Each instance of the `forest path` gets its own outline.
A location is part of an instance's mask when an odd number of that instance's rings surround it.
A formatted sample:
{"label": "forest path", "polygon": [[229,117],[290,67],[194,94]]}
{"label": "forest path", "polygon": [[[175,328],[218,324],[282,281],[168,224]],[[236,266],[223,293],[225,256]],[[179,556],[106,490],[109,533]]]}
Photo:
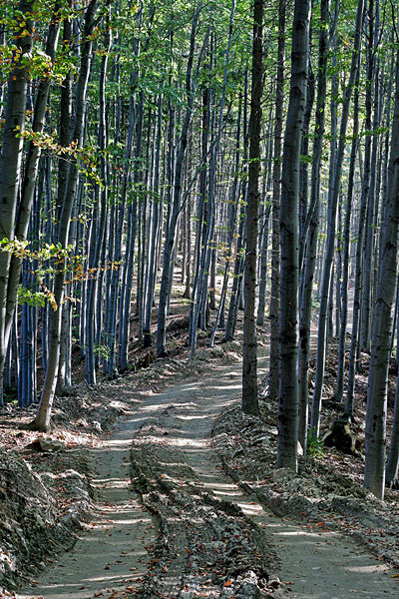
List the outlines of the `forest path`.
{"label": "forest path", "polygon": [[78,535],[78,540],[71,551],[65,554],[40,576],[40,581],[32,581],[30,589],[25,589],[16,595],[16,599],[91,599],[95,597],[116,598],[120,589],[137,588],[140,584],[140,579],[147,571],[148,554],[145,546],[153,542],[155,534],[151,516],[144,510],[137,495],[131,492],[130,483],[130,449],[132,437],[146,419],[142,417],[132,417],[118,424],[109,438],[102,441],[99,447],[90,450],[93,477],[91,482],[96,494],[96,503],[92,521]]}
{"label": "forest path", "polygon": [[[150,519],[128,487],[128,453],[131,439],[144,422],[141,444],[157,450],[139,465],[165,480],[171,497],[192,488],[191,499],[196,502],[201,498],[197,492],[200,487],[209,498],[208,503],[217,498],[236,504],[254,523],[258,536],[266,539],[266,554],[270,537],[280,562],[278,574],[291,592],[287,596],[303,599],[347,599],[352,596],[373,599],[398,596],[398,587],[389,568],[366,553],[354,542],[334,532],[313,532],[306,524],[302,526],[285,519],[277,518],[265,509],[253,498],[246,495],[221,471],[209,438],[214,420],[221,411],[233,405],[240,398],[241,376],[241,363],[214,366],[209,376],[194,377],[163,392],[144,399],[133,417],[128,418],[102,448],[93,453],[97,473],[95,481],[104,495],[97,518],[92,524],[89,532],[83,534],[72,552],[66,555],[48,572],[43,575],[33,594],[31,590],[18,595],[19,599],[43,597],[47,599],[92,599],[100,596],[109,599],[133,595],[140,586],[140,578],[145,572],[148,559],[144,546],[154,541]],[[202,579],[207,585],[198,585],[198,578],[192,574],[193,550],[187,549],[190,556],[178,552],[168,560],[172,564],[154,576],[158,586],[141,596],[154,599],[158,596],[190,599],[196,597],[255,597],[278,596],[252,593],[249,587],[238,593],[233,585]],[[187,502],[184,498],[178,512],[184,511]],[[194,526],[194,533],[203,534],[199,527]],[[262,359],[260,371],[266,367],[266,360]],[[132,452],[135,460],[140,452]],[[181,532],[177,521],[175,531]],[[186,537],[180,547],[189,542]],[[133,590],[127,595],[122,591]]]}

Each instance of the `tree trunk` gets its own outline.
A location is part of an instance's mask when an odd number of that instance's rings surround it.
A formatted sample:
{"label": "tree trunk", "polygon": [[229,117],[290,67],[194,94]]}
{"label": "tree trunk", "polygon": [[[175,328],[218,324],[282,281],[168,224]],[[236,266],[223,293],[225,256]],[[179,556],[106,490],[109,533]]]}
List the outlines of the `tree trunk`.
{"label": "tree trunk", "polygon": [[[55,278],[54,293],[57,309],[51,313],[50,322],[50,338],[49,357],[44,387],[42,393],[39,409],[35,419],[32,424],[32,428],[45,431],[49,429],[52,407],[57,380],[60,348],[60,336],[65,273],[65,265],[61,264]],[[85,14],[85,24],[80,73],[77,86],[76,103],[76,115],[73,139],[76,143],[77,148],[81,148],[83,143],[86,112],[86,101],[88,84],[92,60],[93,41],[91,37],[96,24],[95,17],[97,6],[97,0],[92,0]],[[68,180],[59,229],[58,241],[63,249],[68,245],[71,217],[77,193],[79,174],[77,158],[71,161],[68,174]]]}
{"label": "tree trunk", "polygon": [[336,163],[334,177],[333,190],[329,204],[328,211],[326,252],[324,264],[319,314],[316,371],[315,384],[312,402],[311,424],[312,434],[317,437],[319,432],[321,401],[324,378],[327,314],[328,302],[335,241],[337,204],[340,192],[342,168],[346,143],[346,134],[351,97],[358,70],[358,55],[360,51],[364,0],[358,0],[354,46],[352,54],[351,67],[348,84],[346,87],[342,107],[342,112]]}
{"label": "tree trunk", "polygon": [[269,376],[269,396],[273,399],[278,398],[279,384],[279,305],[280,283],[279,279],[280,273],[280,207],[281,177],[281,153],[283,122],[284,92],[285,33],[286,5],[286,0],[279,0],[279,16],[277,68],[275,110],[274,149],[273,173],[272,220],[272,250],[271,273],[271,291],[269,315],[270,323],[270,353]]}
{"label": "tree trunk", "polygon": [[[97,296],[97,289],[99,278],[99,270],[98,266],[100,262],[101,249],[104,243],[106,224],[108,193],[108,170],[105,158],[105,151],[107,147],[107,138],[106,88],[108,61],[109,55],[112,45],[112,36],[110,30],[107,30],[104,36],[104,55],[102,56],[99,91],[99,124],[98,143],[101,153],[101,178],[103,182],[103,188],[100,190],[98,185],[96,191],[97,195],[95,208],[96,220],[98,224],[96,237],[92,239],[91,250],[89,258],[89,267],[94,273],[88,281],[88,290],[86,336],[86,378],[88,385],[96,385],[95,353],[96,333],[96,319],[95,308]],[[102,205],[98,206],[100,196]]]}
{"label": "tree trunk", "polygon": [[310,203],[304,227],[301,247],[306,249],[302,273],[300,307],[299,346],[299,403],[298,438],[305,454],[306,450],[308,419],[308,370],[310,339],[310,329],[312,306],[312,296],[316,257],[318,231],[320,211],[320,194],[321,176],[320,169],[323,145],[325,122],[325,113],[327,77],[328,43],[327,25],[329,18],[328,0],[323,0],[320,7],[321,27],[319,33],[319,56],[317,80],[317,92],[315,122],[316,136],[314,140],[311,180],[311,188]]}
{"label": "tree trunk", "polygon": [[230,58],[230,54],[233,32],[233,27],[236,4],[234,0],[231,9],[229,25],[229,35],[225,61],[222,93],[216,137],[211,149],[210,163],[209,192],[207,200],[207,214],[205,231],[202,241],[203,248],[201,253],[200,266],[196,287],[197,295],[193,309],[193,313],[191,339],[191,352],[193,356],[195,351],[196,337],[199,315],[202,307],[202,313],[206,320],[206,313],[207,307],[206,296],[206,292],[208,285],[208,275],[211,265],[211,258],[214,258],[214,250],[210,247],[213,241],[213,237],[215,229],[216,211],[215,201],[216,189],[215,190],[217,160],[222,135],[223,117],[226,93],[227,80]]}
{"label": "tree trunk", "polygon": [[392,128],[391,149],[388,186],[389,194],[383,227],[376,300],[372,338],[372,347],[368,383],[366,429],[365,471],[364,483],[379,500],[384,498],[385,474],[386,432],[386,420],[388,373],[390,350],[390,342],[392,331],[392,308],[395,297],[397,281],[397,259],[399,224],[399,203],[397,199],[399,194],[399,52],[396,58],[396,83],[394,116]]}
{"label": "tree trunk", "polygon": [[[370,348],[370,308],[371,300],[373,251],[375,236],[374,222],[377,163],[378,137],[376,133],[367,141],[369,147],[370,165],[367,175],[369,179],[368,184],[368,201],[367,220],[365,232],[365,244],[363,274],[360,340],[360,350],[368,352]],[[379,88],[378,82],[379,76],[376,64],[375,54],[379,40],[379,1],[376,0],[374,9],[374,0],[369,0],[368,18],[369,24],[369,31],[368,35],[369,45],[367,56],[368,60],[367,72],[366,97],[366,105],[367,117],[365,126],[368,131],[372,130],[376,131],[379,126],[378,102]],[[371,122],[372,104],[374,104],[374,118]],[[371,97],[374,89],[374,98]]]}
{"label": "tree trunk", "polygon": [[354,115],[353,138],[352,142],[348,183],[345,218],[343,238],[342,279],[340,292],[341,298],[341,317],[339,333],[338,368],[336,392],[334,398],[336,402],[341,402],[343,397],[344,383],[345,361],[346,331],[347,327],[348,305],[349,267],[349,259],[351,224],[355,168],[358,142],[359,118],[359,111],[358,107],[359,93],[356,89],[354,101]]}
{"label": "tree trunk", "polygon": [[194,104],[194,93],[198,77],[201,62],[204,49],[207,43],[207,35],[204,41],[200,55],[198,59],[196,76],[192,77],[192,70],[194,58],[195,42],[200,10],[198,8],[193,15],[190,43],[190,51],[186,73],[186,83],[187,105],[180,140],[179,149],[176,158],[176,164],[174,182],[173,198],[169,221],[166,234],[163,256],[163,262],[161,284],[159,300],[157,335],[157,353],[158,357],[162,357],[166,355],[166,320],[172,284],[173,270],[172,262],[174,251],[176,233],[180,209],[183,166],[188,140],[188,135]]}
{"label": "tree trunk", "polygon": [[253,35],[251,104],[249,128],[250,145],[249,150],[248,193],[246,216],[246,232],[247,242],[245,258],[244,301],[243,368],[242,409],[245,414],[259,414],[257,380],[257,351],[255,305],[257,260],[257,243],[259,200],[260,142],[262,109],[261,105],[263,85],[263,32],[264,0],[254,0],[254,22]]}
{"label": "tree trunk", "polygon": [[310,0],[296,0],[295,5],[292,40],[291,73],[290,91],[283,151],[281,202],[280,209],[280,248],[281,252],[280,293],[279,364],[278,442],[277,455],[277,468],[284,467],[297,471],[298,387],[298,337],[297,333],[298,317],[298,268],[299,250],[298,245],[299,221],[298,214],[300,181],[300,155],[303,121],[306,102],[309,47],[309,35],[311,4]]}
{"label": "tree trunk", "polygon": [[[146,305],[146,312],[144,326],[144,346],[148,347],[152,345],[151,332],[151,327],[152,311],[154,299],[157,269],[156,268],[158,256],[157,249],[157,241],[159,233],[159,226],[162,207],[160,202],[159,189],[160,156],[161,148],[162,120],[162,95],[158,100],[158,109],[156,129],[154,177],[153,192],[154,198],[153,202],[152,221],[152,233],[150,251],[150,255],[147,296]],[[187,233],[189,236],[189,227]]]}
{"label": "tree trunk", "polygon": [[[13,40],[17,47],[13,54],[11,68],[7,86],[7,100],[1,151],[0,176],[0,240],[6,239],[13,240],[19,188],[21,183],[23,146],[24,142],[23,137],[19,134],[25,130],[25,120],[29,74],[26,70],[26,61],[29,65],[29,58],[32,52],[33,40],[32,30],[35,25],[30,15],[33,11],[34,1],[21,0],[18,6],[19,15],[15,15],[15,40]],[[2,251],[0,255],[0,397],[2,393],[2,380],[7,348],[6,337],[6,311],[8,280],[11,258],[10,253]],[[30,33],[25,36],[25,31]]]}
{"label": "tree trunk", "polygon": [[[15,227],[15,238],[21,241],[26,240],[36,184],[41,154],[41,147],[31,142],[25,166],[21,197]],[[17,301],[18,288],[21,270],[22,259],[14,255],[11,259],[10,269],[7,286],[7,298],[5,332],[5,343],[8,344],[13,319],[13,315]],[[46,112],[51,83],[51,76],[40,82],[35,105],[32,131],[39,136],[43,132],[46,116]],[[50,26],[46,44],[46,54],[50,57],[52,65],[54,63],[58,42],[61,23],[57,17]],[[60,5],[59,1],[54,7],[54,15],[58,12]]]}
{"label": "tree trunk", "polygon": [[391,438],[389,455],[386,467],[385,484],[388,487],[398,488],[399,484],[399,377],[396,384],[394,416],[391,433]]}

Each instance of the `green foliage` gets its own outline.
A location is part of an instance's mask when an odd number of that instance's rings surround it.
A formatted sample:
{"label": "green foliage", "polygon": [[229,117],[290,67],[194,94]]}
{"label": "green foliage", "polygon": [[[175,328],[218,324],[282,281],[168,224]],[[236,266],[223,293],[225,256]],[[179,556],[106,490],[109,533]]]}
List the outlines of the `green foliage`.
{"label": "green foliage", "polygon": [[316,430],[313,428],[308,431],[307,438],[307,454],[311,457],[322,457],[324,454],[324,445],[322,441],[317,437]]}
{"label": "green foliage", "polygon": [[95,342],[93,352],[94,350],[94,354],[102,358],[108,359],[110,354],[110,350],[109,346],[103,345]]}
{"label": "green foliage", "polygon": [[56,131],[51,134],[45,133],[38,133],[28,129],[22,130],[18,125],[15,129],[16,133],[16,137],[21,137],[31,142],[42,149],[52,153],[61,159],[70,161],[77,160],[80,173],[97,184],[101,188],[103,188],[103,183],[98,172],[99,168],[98,163],[100,152],[98,148],[87,143],[84,148],[78,148],[76,142],[72,141],[69,146],[61,146],[55,139]]}
{"label": "green foliage", "polygon": [[73,247],[69,246],[65,250],[60,243],[55,244],[53,243],[44,243],[42,248],[38,251],[29,250],[29,241],[25,240],[24,241],[15,239],[11,240],[4,238],[0,240],[0,251],[6,252],[19,258],[31,261],[35,260],[44,261],[53,259],[59,261],[60,261],[67,257],[72,252]]}
{"label": "green foliage", "polygon": [[49,292],[38,291],[34,291],[26,288],[27,287],[20,286],[18,290],[18,303],[21,304],[27,303],[30,306],[43,307],[47,304],[46,303],[49,298]]}

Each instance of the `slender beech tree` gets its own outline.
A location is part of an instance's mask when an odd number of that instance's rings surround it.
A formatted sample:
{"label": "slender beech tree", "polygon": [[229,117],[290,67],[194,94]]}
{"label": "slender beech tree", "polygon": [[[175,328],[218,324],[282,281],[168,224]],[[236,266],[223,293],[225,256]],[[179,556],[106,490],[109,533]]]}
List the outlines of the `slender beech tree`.
{"label": "slender beech tree", "polygon": [[230,55],[232,41],[234,18],[236,6],[235,0],[233,0],[229,25],[229,33],[224,70],[222,95],[219,114],[216,137],[211,149],[210,156],[210,167],[209,190],[207,198],[208,215],[206,228],[203,240],[203,249],[201,253],[200,268],[197,279],[196,291],[196,295],[193,294],[193,305],[191,329],[191,354],[195,354],[196,334],[198,323],[199,313],[202,306],[202,312],[206,311],[206,294],[208,273],[210,269],[211,254],[214,253],[212,247],[215,243],[213,238],[215,228],[216,178],[216,168],[222,134],[223,120]]}
{"label": "slender beech tree", "polygon": [[[62,312],[64,295],[65,271],[65,261],[58,269],[55,277],[54,288],[54,296],[57,308],[51,312],[50,323],[49,359],[46,373],[46,377],[37,414],[31,426],[33,429],[47,431],[50,425],[51,414],[58,374],[60,347],[60,339]],[[85,15],[84,36],[81,57],[80,71],[76,94],[76,109],[73,139],[78,149],[82,148],[87,110],[87,90],[93,55],[93,33],[96,23],[97,0],[92,0],[88,6]],[[58,242],[65,250],[68,245],[71,220],[77,196],[79,176],[78,158],[76,156],[70,163],[67,183],[59,227]]]}
{"label": "slender beech tree", "polygon": [[246,216],[246,235],[247,241],[245,257],[245,271],[244,294],[245,300],[243,350],[243,370],[242,411],[247,414],[258,414],[257,366],[256,319],[255,312],[258,220],[259,204],[260,137],[262,109],[261,105],[263,85],[263,34],[264,0],[254,0],[254,17],[252,59],[252,76],[249,133],[250,140],[249,149],[248,194]]}
{"label": "slender beech tree", "polygon": [[269,394],[271,398],[277,398],[279,386],[278,382],[279,374],[279,287],[280,265],[280,200],[281,178],[281,151],[283,124],[284,90],[285,34],[286,6],[286,0],[279,0],[278,43],[275,112],[274,145],[273,170],[272,222],[272,250],[271,273],[271,290],[269,316],[270,322],[270,357],[269,380]]}
{"label": "slender beech tree", "polygon": [[339,344],[338,363],[337,384],[334,398],[336,402],[341,402],[343,397],[344,383],[345,359],[346,334],[347,328],[348,306],[349,268],[350,233],[351,231],[351,221],[353,202],[355,169],[358,144],[359,116],[358,104],[359,100],[359,78],[355,92],[354,105],[354,114],[353,137],[351,151],[347,193],[345,218],[343,238],[344,246],[343,250],[342,279],[340,294],[341,294],[341,317],[339,333]]}
{"label": "slender beech tree", "polygon": [[399,226],[399,65],[399,53],[396,55],[396,77],[395,104],[392,128],[391,147],[388,184],[388,195],[382,231],[381,252],[379,259],[379,269],[373,327],[367,398],[366,435],[365,466],[364,484],[379,499],[384,499],[385,477],[386,442],[386,421],[388,378],[388,371],[392,330],[392,310],[395,299],[398,272],[397,261]]}
{"label": "slender beech tree", "polygon": [[292,38],[291,75],[289,101],[283,149],[282,180],[280,214],[280,241],[281,255],[280,288],[279,384],[277,467],[286,467],[296,471],[297,466],[298,390],[298,269],[299,252],[298,243],[299,224],[300,156],[303,123],[306,101],[307,85],[311,4],[310,0],[295,0]]}
{"label": "slender beech tree", "polygon": [[156,278],[157,271],[158,245],[157,240],[159,233],[159,224],[162,214],[162,209],[159,192],[160,164],[161,141],[162,127],[162,95],[159,96],[158,103],[157,122],[156,129],[155,158],[153,184],[153,191],[154,197],[153,201],[152,224],[150,252],[148,284],[145,316],[143,332],[144,336],[144,346],[148,347],[152,344],[151,333],[151,327],[152,311],[154,299]]}
{"label": "slender beech tree", "polygon": [[238,181],[239,176],[240,156],[241,121],[242,103],[240,99],[237,123],[235,158],[235,175],[233,179],[231,193],[230,192],[229,214],[227,227],[228,233],[224,273],[220,301],[211,335],[210,346],[213,347],[217,328],[223,317],[227,298],[227,291],[230,265],[232,257],[231,255],[233,246],[234,235],[236,231],[236,225],[238,206],[239,193],[236,192],[239,188]]}
{"label": "slender beech tree", "polygon": [[[379,84],[378,61],[376,54],[380,34],[379,27],[379,0],[369,0],[368,9],[368,38],[367,59],[366,116],[367,114],[366,130],[370,132],[367,142],[368,148],[368,154],[367,173],[363,176],[367,177],[367,219],[365,229],[365,241],[362,288],[361,324],[360,331],[360,350],[369,352],[370,347],[370,318],[371,290],[373,277],[372,272],[373,251],[375,242],[375,229],[374,225],[376,197],[377,159],[378,139],[377,130],[379,126],[378,96],[379,92]],[[374,119],[371,118],[374,108]]]}
{"label": "slender beech tree", "polygon": [[243,139],[241,183],[238,193],[238,199],[240,206],[238,217],[237,238],[235,246],[235,256],[233,276],[233,280],[228,311],[225,330],[225,341],[229,341],[233,339],[236,325],[239,300],[242,286],[242,277],[244,266],[244,257],[243,255],[245,235],[244,222],[245,205],[247,193],[247,177],[248,155],[248,121],[247,117],[248,111],[248,95],[249,79],[248,64],[245,71],[244,84],[244,92],[242,117]]}
{"label": "slender beech tree", "polygon": [[208,34],[206,34],[198,59],[196,69],[193,75],[193,66],[195,55],[196,37],[199,18],[202,7],[200,2],[193,15],[190,39],[190,50],[187,65],[185,86],[187,102],[176,158],[172,204],[170,208],[170,217],[168,221],[165,241],[164,245],[162,273],[158,313],[157,340],[157,355],[161,357],[166,355],[166,320],[172,285],[173,271],[173,259],[175,247],[177,226],[181,211],[182,180],[183,170],[183,164],[185,157],[188,140],[188,136],[194,107],[194,97],[203,56],[208,40]]}
{"label": "slender beech tree", "polygon": [[354,43],[351,61],[351,66],[348,83],[345,90],[343,101],[336,162],[334,172],[334,178],[332,191],[329,197],[327,228],[326,250],[324,262],[320,305],[318,327],[317,353],[315,386],[312,401],[311,423],[310,423],[312,434],[317,437],[319,433],[321,402],[324,377],[324,371],[326,347],[327,310],[330,289],[336,231],[336,224],[337,208],[341,185],[342,168],[346,144],[346,134],[349,117],[350,102],[359,66],[358,57],[361,45],[361,33],[363,17],[364,0],[359,0],[357,8]]}
{"label": "slender beech tree", "polygon": [[[107,145],[106,102],[105,92],[109,54],[112,46],[112,32],[107,26],[104,36],[104,52],[102,57],[99,87],[99,121],[98,142],[101,153],[101,177],[103,184],[101,191],[98,184],[96,188],[97,194],[93,217],[93,224],[95,228],[89,255],[89,267],[94,274],[88,282],[87,319],[86,328],[86,379],[89,385],[96,385],[95,350],[95,330],[96,326],[95,315],[95,304],[99,279],[98,265],[100,260],[101,249],[104,242],[106,223],[108,192],[108,171],[105,158],[105,153]],[[101,196],[101,207],[98,204]]]}
{"label": "slender beech tree", "polygon": [[[1,152],[0,173],[0,239],[13,240],[19,189],[21,184],[23,147],[23,138],[20,134],[25,128],[29,74],[26,69],[26,62],[32,51],[34,22],[32,17],[34,1],[21,0],[15,15],[15,24],[13,33],[16,49],[13,53],[12,63],[7,86],[7,100]],[[8,279],[10,270],[11,256],[9,252],[1,251],[0,256],[0,385],[0,395],[2,399],[2,381],[4,370],[7,347],[6,332],[6,314]]]}
{"label": "slender beech tree", "polygon": [[[309,357],[313,283],[316,260],[317,238],[319,223],[320,205],[321,166],[325,121],[325,112],[327,81],[328,52],[333,38],[335,26],[328,36],[329,8],[329,0],[322,0],[320,6],[320,14],[321,24],[319,34],[319,51],[317,79],[317,90],[315,120],[315,135],[313,147],[310,198],[309,206],[303,227],[301,249],[304,254],[303,267],[301,271],[301,290],[299,320],[299,407],[298,438],[304,451],[306,451],[308,416],[308,367]],[[334,24],[336,23],[338,11],[336,7]]]}
{"label": "slender beech tree", "polygon": [[[22,185],[21,200],[18,207],[15,226],[15,238],[22,243],[26,240],[33,202],[41,155],[41,149],[40,144],[36,144],[32,141],[29,146]],[[15,254],[11,259],[10,269],[7,284],[7,297],[5,331],[5,343],[8,344],[18,292],[22,260]],[[46,76],[40,82],[35,104],[32,130],[35,135],[40,136],[44,128],[48,100],[52,78],[51,72]],[[61,2],[56,2],[54,9],[53,18],[49,28],[46,46],[46,53],[53,67],[57,48],[61,23],[59,13]]]}

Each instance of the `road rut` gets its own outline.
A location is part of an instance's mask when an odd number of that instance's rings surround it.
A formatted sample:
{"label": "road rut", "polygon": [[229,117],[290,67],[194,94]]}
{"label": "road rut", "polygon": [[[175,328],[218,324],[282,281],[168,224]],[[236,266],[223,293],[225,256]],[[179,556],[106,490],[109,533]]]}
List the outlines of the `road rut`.
{"label": "road rut", "polygon": [[[183,599],[198,597],[265,597],[286,595],[300,599],[345,599],[356,596],[373,599],[398,596],[398,587],[389,568],[337,533],[313,533],[308,528],[274,516],[255,499],[246,495],[222,471],[210,443],[210,434],[214,420],[221,411],[232,406],[240,397],[241,364],[211,365],[209,376],[194,377],[163,392],[144,399],[133,416],[129,417],[100,449],[93,452],[93,459],[97,472],[95,482],[101,495],[98,513],[89,530],[82,534],[74,549],[43,575],[37,586],[18,595],[19,599],[43,597],[47,599],[91,599],[97,596],[109,598],[128,596],[148,597],[154,599],[158,596]],[[134,483],[160,526],[160,534],[156,538],[151,517],[143,508],[129,486],[129,449],[134,436],[132,456]],[[274,592],[275,581],[267,578],[274,567],[284,584],[283,589]],[[176,538],[163,540],[167,535],[181,532],[187,536],[180,542]],[[201,510],[201,523],[194,523],[194,509]],[[154,544],[153,554],[147,554],[145,547]],[[273,567],[273,553],[278,555],[278,565]],[[209,532],[210,522],[215,522],[213,536]],[[205,540],[203,544],[195,538],[196,533]],[[240,540],[240,546],[234,545],[235,538]],[[167,548],[162,555],[162,542]],[[171,558],[165,562],[169,550]]]}

